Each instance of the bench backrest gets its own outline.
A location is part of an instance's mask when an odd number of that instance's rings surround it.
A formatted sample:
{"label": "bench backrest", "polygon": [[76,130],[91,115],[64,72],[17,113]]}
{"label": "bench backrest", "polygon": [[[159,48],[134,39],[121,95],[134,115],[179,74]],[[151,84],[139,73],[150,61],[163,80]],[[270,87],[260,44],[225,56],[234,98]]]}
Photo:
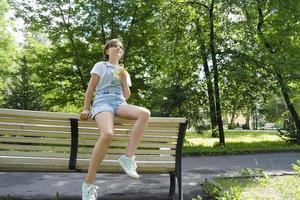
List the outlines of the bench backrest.
{"label": "bench backrest", "polygon": [[265,123],[264,126],[265,129],[274,129],[276,127],[276,123]]}
{"label": "bench backrest", "polygon": [[[92,149],[96,142],[100,134],[95,122],[91,120],[85,121],[78,120],[79,115],[77,114],[19,110],[4,109],[0,109],[0,170],[11,171],[72,171],[76,170],[85,171],[88,169],[89,160]],[[147,172],[165,172],[174,171],[176,159],[181,155],[183,139],[186,127],[186,120],[183,118],[171,118],[151,117],[148,126],[136,152],[138,164],[138,171]],[[121,170],[117,162],[120,155],[124,154],[134,121],[116,117],[114,124],[114,134],[113,141],[101,166],[98,172],[120,172]]]}

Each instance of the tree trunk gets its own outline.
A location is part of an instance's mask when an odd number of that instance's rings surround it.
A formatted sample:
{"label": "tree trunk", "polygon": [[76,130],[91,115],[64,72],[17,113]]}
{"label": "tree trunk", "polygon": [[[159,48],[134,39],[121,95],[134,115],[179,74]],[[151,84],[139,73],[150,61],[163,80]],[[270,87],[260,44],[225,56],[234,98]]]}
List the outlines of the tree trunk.
{"label": "tree trunk", "polygon": [[215,102],[213,86],[211,80],[211,75],[208,64],[207,59],[207,54],[205,48],[205,46],[203,42],[201,42],[200,49],[203,62],[204,69],[206,81],[208,97],[209,102],[210,114],[211,123],[212,137],[218,137],[218,134],[213,130],[216,130],[217,124],[216,111],[215,106]]}
{"label": "tree trunk", "polygon": [[[278,67],[275,66],[275,72],[276,78],[278,82],[282,93],[285,100],[285,102],[293,120],[295,124],[297,131],[298,134],[300,134],[300,121],[299,116],[294,107],[291,101],[289,96],[287,87],[279,70]],[[300,137],[299,135],[299,139],[300,141]]]}
{"label": "tree trunk", "polygon": [[[101,44],[105,44],[107,40],[104,27],[104,22],[105,24],[103,17],[103,15],[99,15],[98,20],[101,24]],[[102,6],[104,3],[104,1],[102,0],[100,2],[99,11],[102,12],[103,12]]]}
{"label": "tree trunk", "polygon": [[116,27],[115,22],[115,18],[114,20],[115,16],[115,7],[114,2],[116,1],[112,0],[111,3],[111,10],[110,23],[110,27],[111,31],[110,35],[110,39],[116,38],[117,36],[117,30],[114,28]]}
{"label": "tree trunk", "polygon": [[[138,6],[136,6],[134,12],[130,25],[128,34],[129,36],[133,34],[134,24],[135,26],[137,14],[138,8]],[[132,41],[130,36],[127,42],[127,43],[124,48],[125,48],[125,52],[123,57],[122,60],[123,64],[126,64],[126,62],[130,48],[131,48],[131,45]]]}
{"label": "tree trunk", "polygon": [[213,67],[214,79],[214,88],[216,108],[216,114],[219,132],[220,142],[220,146],[225,146],[225,142],[223,126],[222,118],[221,113],[220,98],[219,94],[218,79],[219,78],[217,62],[216,58],[215,47],[214,19],[214,6],[215,0],[212,0],[211,3],[209,11],[210,21],[210,50],[212,58]]}
{"label": "tree trunk", "polygon": [[78,49],[75,44],[74,39],[74,35],[73,35],[71,30],[70,27],[71,26],[69,22],[64,18],[64,12],[61,7],[62,6],[59,6],[61,17],[65,26],[67,32],[67,36],[71,44],[72,49],[73,53],[73,63],[75,67],[76,65],[76,72],[80,79],[81,86],[83,91],[85,91],[87,87],[87,84],[85,80],[84,79],[81,69],[81,63],[79,54]]}
{"label": "tree trunk", "polygon": [[237,127],[237,126],[234,122],[234,120],[236,116],[236,107],[237,107],[235,103],[232,110],[231,114],[230,112],[231,117],[230,122],[228,126],[228,129],[233,129]]}
{"label": "tree trunk", "polygon": [[250,115],[248,112],[245,117],[246,118],[245,129],[250,129]]}

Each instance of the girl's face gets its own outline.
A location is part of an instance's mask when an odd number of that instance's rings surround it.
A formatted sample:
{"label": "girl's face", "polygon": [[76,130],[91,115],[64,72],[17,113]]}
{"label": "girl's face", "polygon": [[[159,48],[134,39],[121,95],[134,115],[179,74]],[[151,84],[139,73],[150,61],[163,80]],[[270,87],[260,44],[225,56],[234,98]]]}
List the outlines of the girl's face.
{"label": "girl's face", "polygon": [[120,60],[122,57],[124,53],[123,49],[121,45],[122,44],[117,43],[117,44],[110,46],[106,52],[107,55],[109,55],[109,58],[112,58]]}

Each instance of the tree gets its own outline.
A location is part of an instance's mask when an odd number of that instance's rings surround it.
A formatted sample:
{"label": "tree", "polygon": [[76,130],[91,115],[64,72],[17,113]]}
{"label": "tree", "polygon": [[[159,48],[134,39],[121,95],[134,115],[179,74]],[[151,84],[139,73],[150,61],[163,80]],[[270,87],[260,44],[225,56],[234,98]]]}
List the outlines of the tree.
{"label": "tree", "polygon": [[[0,90],[2,90],[7,86],[5,85],[7,78],[8,74],[10,73],[13,67],[14,61],[18,53],[17,48],[13,41],[13,38],[10,32],[7,31],[8,27],[13,27],[13,26],[12,22],[8,19],[7,14],[9,8],[8,4],[6,0],[0,0]],[[0,100],[0,105],[4,104],[3,97],[1,95]]]}
{"label": "tree", "polygon": [[27,60],[25,56],[24,56],[20,59],[19,66],[19,67],[16,72],[11,74],[7,88],[4,95],[5,106],[12,109],[35,110],[41,110],[43,107],[42,102],[42,98],[41,94],[35,86],[31,83],[32,72],[29,67],[28,64]]}
{"label": "tree", "polygon": [[[221,107],[220,104],[221,104],[219,88],[219,63],[217,59],[216,40],[217,34],[215,31],[215,0],[211,0],[208,6],[206,2],[196,1],[188,1],[184,4],[196,6],[196,9],[204,9],[207,17],[206,20],[206,28],[209,30],[207,40],[208,41],[200,43],[201,55],[204,62],[204,67],[206,76],[209,95],[210,109],[211,114],[212,134],[214,137],[215,121],[218,126],[219,137],[220,139],[220,145],[223,146],[225,145],[225,140],[223,126]],[[210,83],[210,75],[209,71],[207,67],[207,59],[205,58],[205,42],[209,47],[209,53],[212,64],[213,84],[213,89],[211,88]],[[197,12],[199,18],[200,18],[202,11]],[[199,31],[199,25],[197,25],[197,31]],[[213,91],[213,95],[210,93]],[[214,105],[211,104],[214,103]],[[197,33],[200,34],[202,33]]]}
{"label": "tree", "polygon": [[[125,46],[125,57],[123,61],[128,70],[131,75],[133,83],[131,101],[139,100],[138,89],[145,89],[143,78],[135,78],[136,74],[144,74],[151,65],[151,62],[141,62],[148,59],[148,49],[143,48],[151,41],[152,33],[156,31],[152,26],[153,21],[148,19],[156,12],[157,6],[162,2],[157,0],[144,2],[140,1],[67,1],[63,0],[59,1],[45,1],[41,0],[30,3],[18,0],[12,0],[13,7],[17,10],[17,16],[23,18],[27,25],[26,30],[30,32],[38,32],[46,35],[50,43],[49,48],[45,55],[40,55],[43,65],[39,66],[38,73],[41,83],[45,86],[45,90],[52,106],[64,107],[70,102],[78,107],[82,107],[84,92],[87,86],[92,66],[97,62],[102,60],[102,49],[106,40],[116,37],[123,39]],[[59,88],[63,84],[63,94]]]}
{"label": "tree", "polygon": [[[289,110],[296,127],[298,133],[298,137],[297,142],[300,143],[300,119],[291,101],[290,96],[288,91],[288,87],[282,74],[282,70],[279,65],[280,64],[274,63],[273,66],[275,76],[277,80],[283,96],[285,100],[287,106]],[[258,21],[257,26],[257,34],[261,42],[267,50],[271,55],[276,55],[279,50],[280,52],[281,44],[282,44],[284,39],[280,41],[276,41],[277,45],[276,44],[274,45],[269,42],[267,37],[265,35],[262,30],[263,26],[264,26],[265,18],[263,10],[266,6],[266,2],[261,0],[257,0]],[[282,34],[286,33],[293,26],[288,23],[290,23],[295,22],[293,21],[297,19],[293,17],[297,17],[299,19],[297,14],[293,16],[293,15],[289,14],[290,20],[287,22],[285,22],[283,28],[281,28],[280,33],[282,30]],[[283,2],[279,1],[278,6],[283,6],[283,8],[287,8],[286,7],[287,2]],[[288,8],[293,8],[294,4],[293,3],[289,5]],[[278,16],[281,17],[281,11]],[[294,36],[293,32],[292,34],[288,36]],[[298,12],[300,7],[298,5]],[[294,11],[297,11],[297,7],[296,5],[296,10]],[[277,20],[277,17],[274,18]],[[271,35],[273,34],[272,32]]]}

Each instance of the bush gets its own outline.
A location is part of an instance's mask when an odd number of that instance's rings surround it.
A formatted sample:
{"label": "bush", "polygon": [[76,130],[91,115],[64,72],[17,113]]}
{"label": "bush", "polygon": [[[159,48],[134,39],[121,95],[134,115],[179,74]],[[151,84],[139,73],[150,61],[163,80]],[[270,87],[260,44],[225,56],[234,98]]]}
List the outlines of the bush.
{"label": "bush", "polygon": [[292,166],[293,170],[299,174],[300,176],[300,160],[297,160],[297,164],[292,164]]}
{"label": "bush", "polygon": [[288,142],[296,144],[300,144],[300,132],[297,131],[295,124],[292,120],[288,120],[290,121],[287,121],[285,126],[286,128],[286,130],[284,131],[278,129],[279,133],[280,131],[280,136],[285,140]]}

